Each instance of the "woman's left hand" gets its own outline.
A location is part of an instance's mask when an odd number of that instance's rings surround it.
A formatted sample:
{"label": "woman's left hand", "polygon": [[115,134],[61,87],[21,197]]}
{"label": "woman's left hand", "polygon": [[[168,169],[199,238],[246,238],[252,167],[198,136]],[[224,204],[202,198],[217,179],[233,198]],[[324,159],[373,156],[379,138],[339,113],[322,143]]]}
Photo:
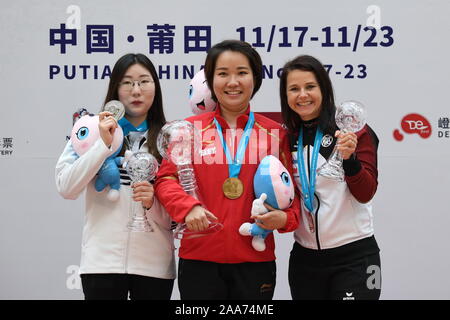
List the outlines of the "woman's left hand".
{"label": "woman's left hand", "polygon": [[335,137],[338,137],[337,146],[337,150],[341,153],[342,157],[344,160],[348,160],[351,156],[356,150],[357,145],[358,141],[357,137],[355,133],[351,132],[344,133],[339,130],[338,129],[335,133]]}
{"label": "woman's left hand", "polygon": [[262,215],[255,215],[250,218],[255,219],[255,223],[259,226],[264,229],[269,230],[281,229],[286,225],[287,217],[286,212],[272,208],[271,206],[265,203],[265,207],[270,211]]}
{"label": "woman's left hand", "polygon": [[152,183],[151,185],[148,181],[145,181],[141,182],[137,182],[132,185],[133,191],[133,200],[137,202],[141,201],[143,206],[147,209],[151,208],[153,204],[154,200],[154,189]]}

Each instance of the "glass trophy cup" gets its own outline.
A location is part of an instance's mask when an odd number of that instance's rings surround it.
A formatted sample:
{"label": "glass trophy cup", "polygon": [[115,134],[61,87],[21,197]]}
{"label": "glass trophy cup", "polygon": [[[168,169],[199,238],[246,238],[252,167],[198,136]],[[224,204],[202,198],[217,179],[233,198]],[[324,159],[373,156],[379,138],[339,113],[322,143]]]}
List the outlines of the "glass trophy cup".
{"label": "glass trophy cup", "polygon": [[[150,181],[154,179],[158,170],[158,163],[155,157],[147,152],[137,152],[132,154],[125,164],[126,170],[131,179],[131,183],[146,181]],[[153,232],[152,228],[148,222],[144,211],[137,208],[138,203],[132,200],[132,217],[128,224],[128,229],[134,232]]]}
{"label": "glass trophy cup", "polygon": [[[170,161],[177,166],[177,170],[180,184],[185,192],[196,199],[201,201],[199,194],[194,171],[192,164],[196,155],[199,155],[201,147],[201,136],[199,132],[192,123],[184,120],[177,120],[166,123],[162,128],[157,139],[157,146],[162,157]],[[174,238],[178,239],[185,238],[183,239],[193,238],[213,233],[222,229],[223,225],[221,223],[210,221],[207,229],[199,232],[195,232],[188,229],[185,223],[179,223],[174,231]]]}
{"label": "glass trophy cup", "polygon": [[[337,107],[335,119],[337,125],[342,132],[353,132],[355,133],[361,130],[366,124],[366,111],[364,105],[358,101],[350,100],[342,103]],[[317,171],[318,175],[341,182],[345,181],[345,175],[343,167],[343,160],[342,156],[336,147],[327,162],[322,165]]]}

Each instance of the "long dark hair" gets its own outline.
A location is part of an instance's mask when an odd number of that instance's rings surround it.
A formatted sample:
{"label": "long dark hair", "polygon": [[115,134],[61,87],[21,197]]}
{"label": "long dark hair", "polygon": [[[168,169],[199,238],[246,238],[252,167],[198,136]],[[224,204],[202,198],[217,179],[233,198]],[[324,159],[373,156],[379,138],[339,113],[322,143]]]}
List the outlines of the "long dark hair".
{"label": "long dark hair", "polygon": [[319,127],[324,131],[332,131],[333,133],[336,128],[335,119],[335,113],[336,109],[332,84],[328,74],[320,61],[312,56],[306,55],[301,55],[288,62],[284,65],[280,79],[280,100],[283,119],[285,124],[291,133],[296,134],[301,126],[303,122],[299,115],[290,108],[287,101],[287,77],[290,72],[296,70],[308,71],[314,74],[320,88],[322,96],[322,103],[319,118]]}
{"label": "long dark hair", "polygon": [[257,51],[252,46],[246,42],[235,40],[224,40],[210,48],[208,51],[204,67],[205,77],[207,81],[207,84],[211,92],[212,99],[217,103],[217,98],[215,95],[213,88],[213,82],[215,69],[217,60],[220,55],[221,54],[226,51],[231,51],[243,54],[248,60],[253,74],[254,88],[251,97],[252,99],[262,84],[262,77],[263,67],[261,58]]}
{"label": "long dark hair", "polygon": [[135,54],[130,53],[123,56],[116,62],[112,71],[104,105],[109,101],[114,100],[119,100],[118,94],[118,90],[120,83],[129,67],[135,64],[139,64],[149,71],[154,81],[155,87],[155,95],[152,106],[150,108],[146,118],[149,129],[147,139],[149,151],[152,155],[154,155],[160,162],[162,158],[157,149],[156,140],[161,128],[166,122],[163,107],[161,88],[158,76],[155,68],[152,62],[144,55],[139,53]]}

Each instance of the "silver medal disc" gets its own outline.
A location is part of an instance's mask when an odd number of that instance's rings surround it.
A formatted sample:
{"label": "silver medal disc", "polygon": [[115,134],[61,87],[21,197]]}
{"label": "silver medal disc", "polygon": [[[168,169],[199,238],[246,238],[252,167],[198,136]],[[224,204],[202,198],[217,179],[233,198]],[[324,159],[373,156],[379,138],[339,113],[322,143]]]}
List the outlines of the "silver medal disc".
{"label": "silver medal disc", "polygon": [[110,112],[117,121],[118,121],[123,117],[125,113],[125,109],[123,104],[120,101],[116,100],[110,100],[104,107],[104,111],[106,111]]}

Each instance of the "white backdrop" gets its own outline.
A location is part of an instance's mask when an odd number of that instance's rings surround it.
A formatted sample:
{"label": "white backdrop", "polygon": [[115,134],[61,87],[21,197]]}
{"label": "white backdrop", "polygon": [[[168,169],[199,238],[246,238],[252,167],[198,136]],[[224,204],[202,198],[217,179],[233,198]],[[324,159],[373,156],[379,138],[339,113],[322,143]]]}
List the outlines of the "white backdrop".
{"label": "white backdrop", "polygon": [[[379,188],[374,200],[375,231],[381,250],[383,282],[381,299],[449,299],[450,241],[449,188],[450,176],[448,165],[450,154],[448,88],[449,58],[450,4],[448,0],[393,1],[379,0],[306,1],[209,1],[205,0],[177,1],[18,1],[3,2],[0,14],[0,88],[2,104],[0,118],[0,299],[79,299],[83,297],[77,272],[79,262],[84,203],[83,197],[75,201],[64,200],[57,194],[54,181],[54,168],[71,128],[73,112],[82,107],[97,113],[105,96],[108,77],[102,74],[122,55],[129,52],[146,53],[159,68],[167,120],[184,118],[191,114],[187,103],[189,76],[183,76],[182,70],[191,66],[198,71],[206,55],[205,50],[185,52],[185,27],[210,27],[210,43],[214,44],[225,39],[245,36],[245,40],[256,45],[268,70],[273,67],[273,77],[267,74],[261,89],[252,102],[254,111],[279,111],[277,70],[288,60],[300,54],[312,54],[329,66],[337,102],[350,99],[360,100],[368,107],[370,124],[380,138],[379,159]],[[277,285],[274,299],[290,299],[287,277],[287,263],[293,240],[291,234],[277,234]],[[162,53],[157,49],[152,55],[147,26],[175,25],[172,34],[173,46]],[[102,46],[88,45],[88,29],[93,25],[113,26],[112,42],[105,46],[114,53],[98,52]],[[51,45],[50,29],[60,29],[63,23],[78,25],[76,45],[59,45]],[[392,134],[398,128],[405,138],[398,142]],[[421,115],[404,119],[402,129],[402,119],[413,112]],[[174,288],[173,299],[179,299],[178,288]],[[376,26],[371,30],[365,28],[369,25]]]}

